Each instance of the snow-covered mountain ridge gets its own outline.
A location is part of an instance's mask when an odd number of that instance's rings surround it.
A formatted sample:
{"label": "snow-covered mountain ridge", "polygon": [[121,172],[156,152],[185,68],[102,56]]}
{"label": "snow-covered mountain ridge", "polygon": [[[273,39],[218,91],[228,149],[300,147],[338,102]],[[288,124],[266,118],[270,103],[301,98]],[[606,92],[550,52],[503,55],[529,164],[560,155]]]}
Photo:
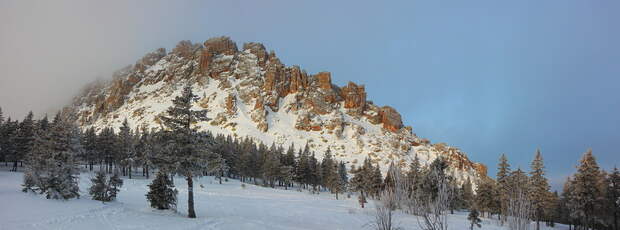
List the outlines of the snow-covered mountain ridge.
{"label": "snow-covered mountain ridge", "polygon": [[310,75],[297,66],[284,66],[272,50],[269,54],[261,43],[246,43],[240,51],[235,42],[226,37],[208,39],[203,45],[182,40],[170,53],[161,48],[146,55],[135,64],[117,71],[111,81],[91,83],[74,99],[73,107],[83,128],[94,127],[98,129],[108,126],[118,128],[125,117],[133,128],[157,128],[161,126],[158,116],[170,106],[173,98],[179,95],[183,85],[192,84],[194,92],[202,97],[193,108],[208,110],[211,121],[196,124],[200,129],[240,137],[249,136],[268,145],[275,143],[286,147],[293,143],[299,148],[308,143],[320,159],[327,148],[331,149],[336,159],[345,161],[348,166],[360,165],[367,156],[385,170],[392,160],[405,169],[416,153],[424,164],[442,155],[449,160],[453,175],[460,181],[470,179],[474,182],[486,177],[486,166],[471,161],[457,148],[441,143],[435,144],[414,134],[410,126],[404,126],[400,115],[394,108],[387,106],[380,107],[367,100],[364,86],[350,82],[345,86],[339,87],[331,83],[331,74],[326,72]]}

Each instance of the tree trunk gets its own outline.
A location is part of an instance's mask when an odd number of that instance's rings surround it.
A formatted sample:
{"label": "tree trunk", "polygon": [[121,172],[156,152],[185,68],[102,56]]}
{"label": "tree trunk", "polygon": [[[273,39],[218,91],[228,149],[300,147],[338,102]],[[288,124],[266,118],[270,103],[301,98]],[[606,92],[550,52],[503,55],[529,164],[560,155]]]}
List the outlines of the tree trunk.
{"label": "tree trunk", "polygon": [[132,172],[132,168],[133,167],[129,166],[129,173],[128,171],[129,175],[129,179],[132,179],[132,174],[131,176]]}
{"label": "tree trunk", "polygon": [[147,163],[146,168],[146,178],[149,179],[149,168]]}
{"label": "tree trunk", "polygon": [[536,222],[536,230],[540,230],[540,227],[539,220],[537,217]]}
{"label": "tree trunk", "polygon": [[194,208],[193,189],[193,182],[192,177],[191,175],[186,177],[188,184],[188,217],[191,218],[196,218],[196,216]]}

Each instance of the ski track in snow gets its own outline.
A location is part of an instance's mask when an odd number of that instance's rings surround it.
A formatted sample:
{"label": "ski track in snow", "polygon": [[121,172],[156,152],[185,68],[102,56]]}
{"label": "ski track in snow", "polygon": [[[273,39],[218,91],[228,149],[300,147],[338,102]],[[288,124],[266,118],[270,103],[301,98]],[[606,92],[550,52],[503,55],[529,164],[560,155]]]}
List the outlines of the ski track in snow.
{"label": "ski track in snow", "polygon": [[[243,188],[238,180],[230,180],[221,185],[212,177],[199,178],[195,182],[195,206],[198,218],[190,219],[186,217],[187,203],[187,194],[186,180],[177,176],[174,181],[179,191],[178,212],[170,211],[161,211],[150,208],[145,197],[149,180],[124,178],[124,184],[119,194],[117,201],[105,203],[91,200],[87,193],[91,175],[87,173],[82,173],[80,181],[81,198],[67,201],[47,200],[41,195],[21,192],[22,174],[2,171],[0,175],[0,230],[43,229],[105,229],[122,230],[155,229],[181,229],[185,230],[204,229],[320,229],[372,229],[369,224],[373,218],[373,206],[370,202],[365,209],[360,208],[354,195],[347,199],[345,195],[341,195],[339,200],[335,200],[334,195],[324,192],[319,195],[313,195],[306,191],[265,188],[249,184]],[[393,220],[403,229],[418,229],[416,217],[398,212]],[[450,229],[455,230],[469,229],[466,213],[458,213],[450,217]],[[508,229],[498,226],[495,220],[483,219],[483,230],[495,230]],[[561,225],[555,228],[541,228],[562,230],[567,228]]]}

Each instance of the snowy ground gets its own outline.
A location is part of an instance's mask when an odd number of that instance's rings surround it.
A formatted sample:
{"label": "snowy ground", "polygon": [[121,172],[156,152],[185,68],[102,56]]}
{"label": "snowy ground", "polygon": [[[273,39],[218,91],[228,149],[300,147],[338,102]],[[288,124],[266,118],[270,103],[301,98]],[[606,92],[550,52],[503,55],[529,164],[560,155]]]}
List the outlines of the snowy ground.
{"label": "snowy ground", "polygon": [[[239,181],[232,180],[221,185],[209,177],[199,178],[195,184],[195,205],[198,218],[194,219],[186,218],[187,200],[185,181],[180,178],[174,178],[179,190],[179,213],[153,210],[148,205],[145,195],[149,181],[144,179],[124,179],[124,184],[117,201],[104,204],[91,200],[86,191],[90,184],[90,174],[82,174],[80,182],[81,198],[68,201],[47,200],[43,196],[21,192],[22,173],[0,171],[0,229],[218,229],[373,229],[368,225],[372,220],[373,208],[360,209],[355,198],[339,200],[328,194],[314,195],[308,193],[288,190],[276,190],[247,184],[243,189]],[[457,230],[469,229],[465,212],[450,216],[450,229]],[[418,229],[415,217],[399,213],[395,218],[401,229]],[[484,219],[482,230],[505,229],[497,226],[494,220]],[[554,229],[567,229],[562,226]]]}

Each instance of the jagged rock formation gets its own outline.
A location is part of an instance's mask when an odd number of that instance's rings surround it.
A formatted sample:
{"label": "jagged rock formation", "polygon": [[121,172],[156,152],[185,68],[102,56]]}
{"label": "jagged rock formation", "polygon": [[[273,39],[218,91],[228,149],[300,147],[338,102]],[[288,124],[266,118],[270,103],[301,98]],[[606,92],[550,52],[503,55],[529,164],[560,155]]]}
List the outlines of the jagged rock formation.
{"label": "jagged rock formation", "polygon": [[455,176],[463,180],[470,177],[473,181],[486,176],[486,166],[472,162],[459,149],[441,144],[432,144],[427,140],[417,137],[410,126],[403,125],[401,116],[396,109],[388,106],[379,107],[368,100],[364,85],[358,85],[352,82],[343,87],[333,85],[330,72],[321,72],[314,75],[308,74],[298,66],[285,66],[273,51],[268,53],[261,43],[245,43],[239,51],[236,44],[226,36],[208,39],[203,45],[182,41],[169,54],[162,48],[146,55],[135,64],[117,71],[110,82],[97,82],[90,85],[74,100],[73,106],[78,112],[79,120],[83,126],[101,128],[107,126],[118,127],[122,120],[127,118],[133,127],[160,128],[158,117],[171,103],[172,98],[179,94],[183,85],[192,84],[194,90],[201,98],[194,108],[208,110],[211,121],[198,124],[201,129],[240,137],[249,136],[268,144],[275,143],[287,146],[293,143],[300,148],[307,143],[318,152],[318,158],[329,147],[338,159],[346,161],[350,165],[357,165],[368,157],[385,168],[392,160],[404,167],[417,154],[424,163],[442,155],[449,159]]}

